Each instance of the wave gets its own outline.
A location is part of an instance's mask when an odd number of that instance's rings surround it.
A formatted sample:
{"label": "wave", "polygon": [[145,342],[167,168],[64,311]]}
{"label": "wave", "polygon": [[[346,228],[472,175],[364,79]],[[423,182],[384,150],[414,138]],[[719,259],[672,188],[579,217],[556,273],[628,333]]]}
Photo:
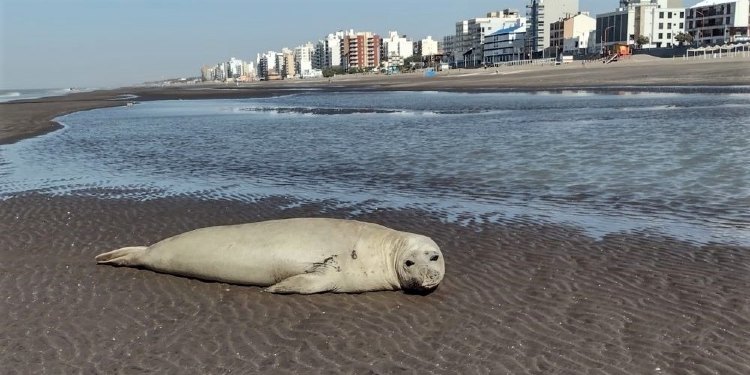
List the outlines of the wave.
{"label": "wave", "polygon": [[367,108],[328,108],[306,107],[250,107],[246,108],[241,108],[240,111],[257,112],[267,112],[279,114],[286,114],[290,113],[295,114],[326,115],[338,115],[361,114],[389,114],[399,112],[395,110]]}
{"label": "wave", "polygon": [[462,115],[473,114],[499,113],[505,111],[501,110],[473,109],[435,110],[418,110],[396,109],[364,108],[348,108],[326,107],[246,107],[237,109],[238,111],[279,114],[323,115],[321,116],[342,115],[379,114],[406,115],[411,116]]}
{"label": "wave", "polygon": [[20,92],[8,92],[6,93],[0,93],[0,97],[4,97],[2,98],[9,97],[18,97],[22,95]]}

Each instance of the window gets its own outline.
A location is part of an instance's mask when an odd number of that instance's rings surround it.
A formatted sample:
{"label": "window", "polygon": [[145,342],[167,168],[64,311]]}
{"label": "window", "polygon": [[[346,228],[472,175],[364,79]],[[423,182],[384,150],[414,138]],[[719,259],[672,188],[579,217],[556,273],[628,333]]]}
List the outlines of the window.
{"label": "window", "polygon": [[664,24],[663,23],[659,23],[658,25],[658,29],[662,30],[664,27],[663,28]]}
{"label": "window", "polygon": [[668,23],[667,25],[667,29],[672,29],[672,23]]}
{"label": "window", "polygon": [[671,33],[667,33],[667,39],[671,39],[672,38],[672,34]]}
{"label": "window", "polygon": [[685,15],[684,11],[681,11],[679,15],[679,16],[681,19],[685,17]]}
{"label": "window", "polygon": [[731,17],[726,17],[726,23],[727,25],[731,24]]}
{"label": "window", "polygon": [[684,23],[679,23],[679,29],[684,30]]}
{"label": "window", "polygon": [[664,18],[664,12],[660,12],[659,14],[659,18],[662,19]]}
{"label": "window", "polygon": [[663,33],[659,33],[658,35],[658,39],[663,39]]}
{"label": "window", "polygon": [[693,28],[693,21],[689,21],[689,25],[688,28],[691,29]]}
{"label": "window", "polygon": [[668,12],[667,14],[669,19],[671,19],[673,15],[673,14],[672,12]]}

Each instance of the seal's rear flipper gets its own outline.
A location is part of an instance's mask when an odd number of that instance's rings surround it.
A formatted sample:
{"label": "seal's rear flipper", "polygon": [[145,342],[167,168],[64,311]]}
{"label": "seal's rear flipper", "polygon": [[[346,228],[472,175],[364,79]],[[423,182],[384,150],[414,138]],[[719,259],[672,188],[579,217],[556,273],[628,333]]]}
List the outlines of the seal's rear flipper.
{"label": "seal's rear flipper", "polygon": [[310,294],[333,291],[334,285],[330,279],[330,275],[326,275],[326,273],[316,272],[297,275],[285,279],[265,289],[266,292],[282,294]]}
{"label": "seal's rear flipper", "polygon": [[135,266],[139,264],[137,257],[144,253],[147,247],[143,246],[137,247],[126,247],[108,252],[97,255],[95,258],[98,264],[109,264],[119,266]]}

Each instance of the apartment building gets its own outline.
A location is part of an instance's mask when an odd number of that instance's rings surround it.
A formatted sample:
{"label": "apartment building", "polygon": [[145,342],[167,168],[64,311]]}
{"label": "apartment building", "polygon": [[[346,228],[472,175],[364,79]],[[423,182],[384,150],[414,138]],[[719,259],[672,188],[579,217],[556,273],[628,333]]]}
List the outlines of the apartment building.
{"label": "apartment building", "polygon": [[520,60],[524,59],[525,38],[527,30],[527,26],[525,22],[518,22],[517,24],[507,28],[498,30],[491,34],[487,35],[483,46],[484,62],[487,64],[492,64],[509,61]]}
{"label": "apartment building", "polygon": [[750,41],[750,0],[721,1],[713,0],[705,0],[687,9],[686,22],[686,29],[699,45],[709,45]]}
{"label": "apartment building", "polygon": [[422,56],[432,56],[440,54],[438,41],[432,39],[432,36],[427,36],[426,38],[418,41],[415,45],[415,54]]}
{"label": "apartment building", "polygon": [[526,38],[526,44],[525,48],[528,54],[545,56],[549,52],[551,36],[550,27],[551,23],[555,22],[576,14],[579,12],[579,0],[531,0],[527,8],[528,28]]}
{"label": "apartment building", "polygon": [[401,65],[404,59],[413,56],[414,50],[414,43],[404,36],[400,36],[397,31],[390,31],[388,37],[383,39],[383,58],[389,62],[390,64]]}
{"label": "apartment building", "polygon": [[323,69],[335,67],[340,67],[342,62],[341,53],[341,43],[345,36],[355,34],[354,30],[341,30],[328,34],[325,38],[319,41],[316,46],[316,50],[313,63],[313,67],[317,69]]}
{"label": "apartment building", "polygon": [[457,66],[463,67],[478,66],[482,64],[484,60],[484,49],[485,35],[491,34],[499,30],[509,28],[515,26],[522,18],[524,25],[526,21],[525,17],[522,17],[517,10],[506,9],[502,11],[496,11],[487,13],[486,17],[469,19],[456,22],[455,35],[447,36],[444,39],[444,52],[449,58],[451,63]]}
{"label": "apartment building", "polygon": [[353,68],[360,69],[371,69],[379,67],[380,63],[380,57],[382,40],[380,36],[371,32],[357,32],[356,34],[350,35],[345,35],[341,41],[340,46],[341,66],[348,70]]}
{"label": "apartment building", "polygon": [[313,74],[313,62],[315,58],[316,49],[314,45],[311,42],[298,46],[294,49],[295,75],[304,78]]}
{"label": "apartment building", "polygon": [[554,56],[558,51],[567,54],[585,54],[589,43],[590,35],[596,32],[596,19],[590,16],[588,12],[579,12],[578,14],[568,17],[550,24],[550,47]]}
{"label": "apartment building", "polygon": [[649,43],[643,45],[644,48],[659,47],[670,47],[675,45],[675,36],[685,29],[685,10],[681,5],[681,0],[642,0],[638,1],[620,1],[620,7],[613,11],[597,15],[596,38],[602,52],[613,45],[620,44],[635,45],[639,36],[645,36],[649,38]]}
{"label": "apartment building", "polygon": [[675,46],[679,44],[674,38],[679,34],[685,32],[686,13],[684,8],[652,8],[646,9],[645,15],[641,18],[646,21],[641,22],[643,26],[639,32],[643,35],[649,37],[649,44],[645,47],[654,47],[658,48]]}

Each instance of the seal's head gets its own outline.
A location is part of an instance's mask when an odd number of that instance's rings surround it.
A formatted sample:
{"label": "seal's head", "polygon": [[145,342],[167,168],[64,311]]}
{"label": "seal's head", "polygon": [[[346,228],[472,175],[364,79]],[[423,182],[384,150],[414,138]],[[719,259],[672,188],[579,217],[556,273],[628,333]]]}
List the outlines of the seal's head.
{"label": "seal's head", "polygon": [[396,269],[401,287],[405,292],[425,294],[434,290],[443,279],[445,271],[445,266],[442,254],[436,243],[428,237],[414,234],[410,234],[403,239],[401,250],[397,252],[396,263]]}

